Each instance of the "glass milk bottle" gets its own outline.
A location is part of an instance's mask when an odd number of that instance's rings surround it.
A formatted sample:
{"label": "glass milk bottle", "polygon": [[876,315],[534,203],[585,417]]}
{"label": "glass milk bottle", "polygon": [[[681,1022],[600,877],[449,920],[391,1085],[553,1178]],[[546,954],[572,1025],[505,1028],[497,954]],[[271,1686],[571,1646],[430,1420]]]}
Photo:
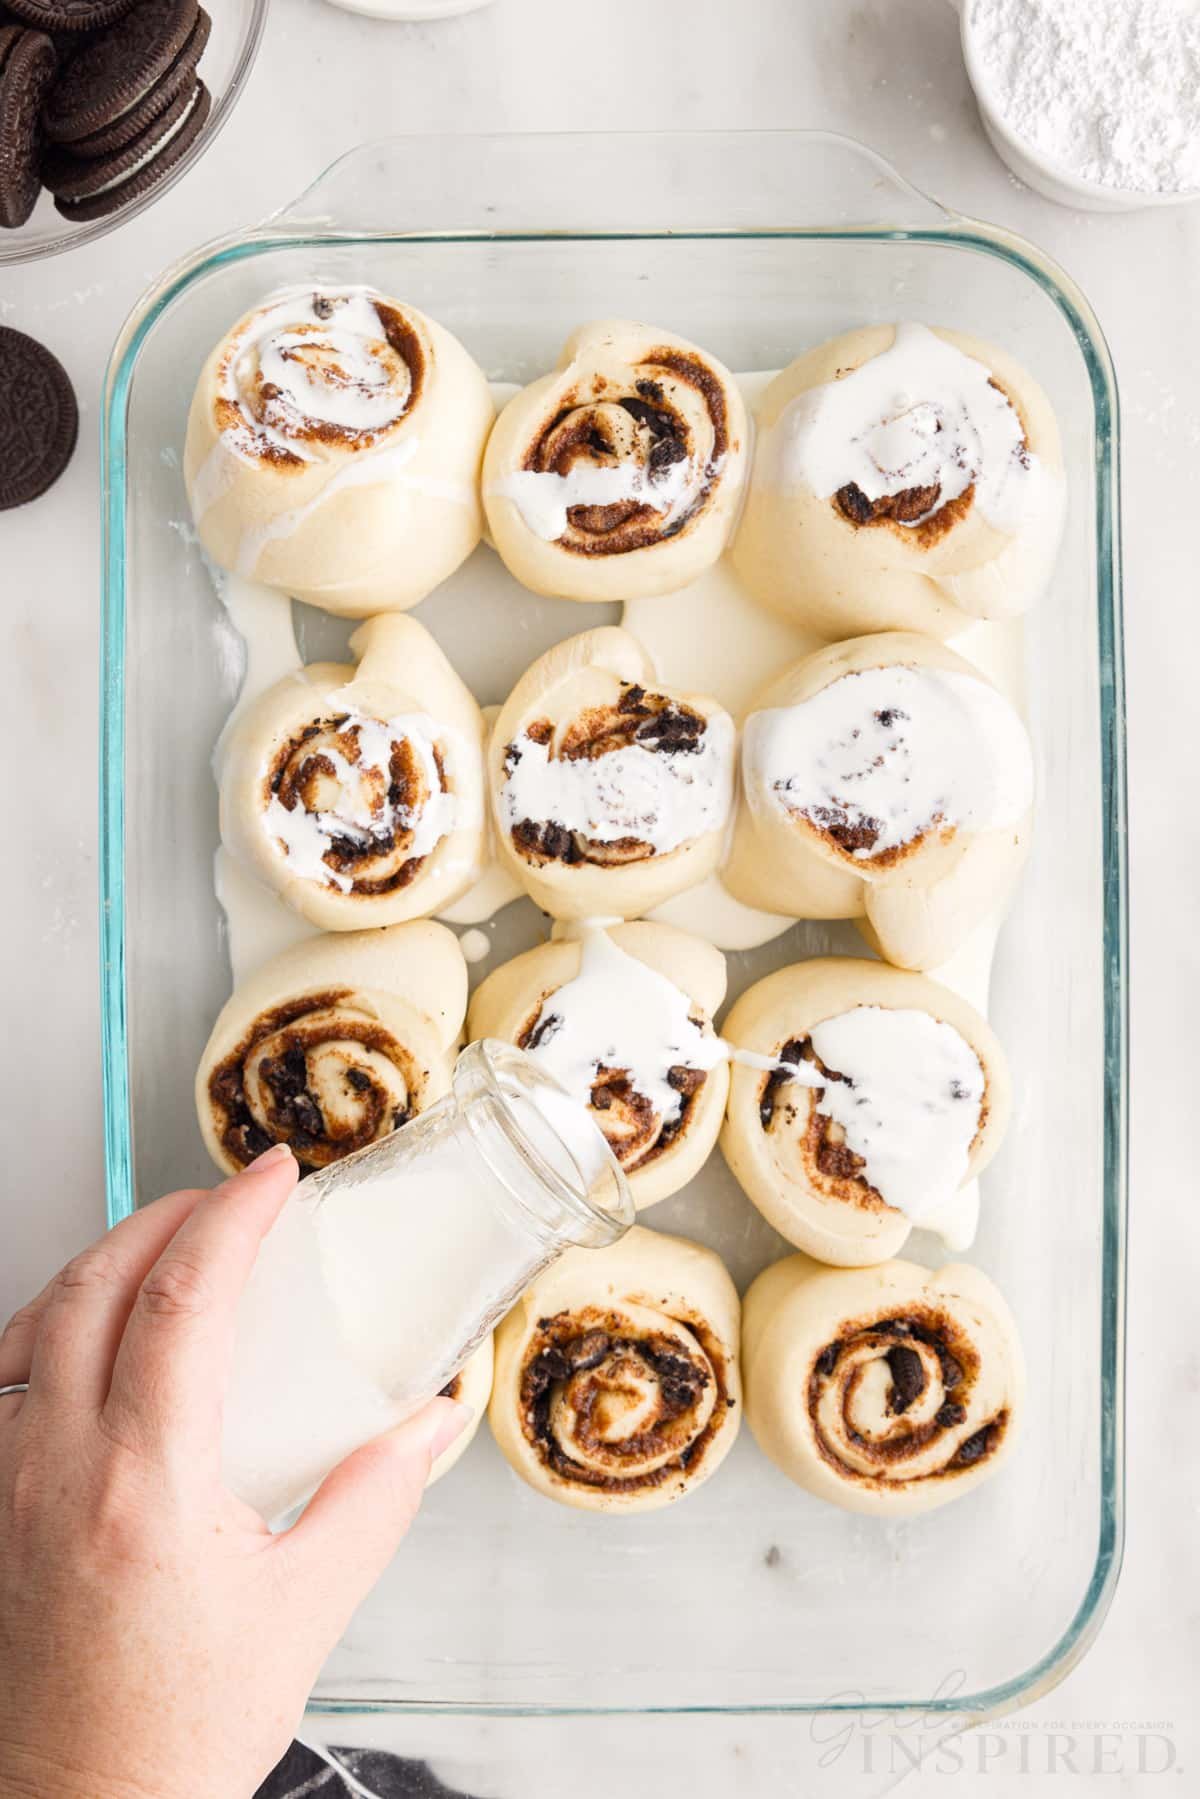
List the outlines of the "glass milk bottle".
{"label": "glass milk bottle", "polygon": [[623,1175],[587,1112],[520,1050],[493,1041],[470,1045],[459,1058],[450,1093],[394,1135],[301,1181],[263,1244],[240,1305],[224,1428],[223,1471],[232,1489],[272,1520],[303,1501],[344,1454],[405,1418],[447,1384],[532,1279],[567,1247],[609,1245],[632,1223],[633,1207]]}

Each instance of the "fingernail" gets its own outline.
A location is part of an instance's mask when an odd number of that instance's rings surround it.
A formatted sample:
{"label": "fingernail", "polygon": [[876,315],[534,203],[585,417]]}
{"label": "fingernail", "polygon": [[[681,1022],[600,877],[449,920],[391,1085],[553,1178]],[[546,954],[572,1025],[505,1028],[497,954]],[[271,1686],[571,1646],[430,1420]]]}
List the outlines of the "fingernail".
{"label": "fingernail", "polygon": [[439,1409],[440,1414],[437,1426],[430,1443],[431,1460],[436,1461],[460,1435],[474,1415],[473,1408],[460,1402],[446,1399]]}
{"label": "fingernail", "polygon": [[289,1145],[281,1142],[274,1145],[254,1159],[243,1171],[245,1173],[254,1172],[280,1163],[286,1159],[291,1159],[293,1153]]}

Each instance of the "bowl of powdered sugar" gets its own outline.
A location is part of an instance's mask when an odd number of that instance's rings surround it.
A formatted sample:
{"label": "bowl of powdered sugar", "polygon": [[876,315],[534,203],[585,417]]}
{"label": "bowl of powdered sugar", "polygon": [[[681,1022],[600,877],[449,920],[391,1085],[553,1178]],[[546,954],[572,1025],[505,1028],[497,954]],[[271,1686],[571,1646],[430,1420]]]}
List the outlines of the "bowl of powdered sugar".
{"label": "bowl of powdered sugar", "polygon": [[1096,210],[1124,210],[1200,199],[1200,0],[956,0],[961,16],[963,52],[985,129],[997,152],[1019,178],[1044,196],[1067,205]]}

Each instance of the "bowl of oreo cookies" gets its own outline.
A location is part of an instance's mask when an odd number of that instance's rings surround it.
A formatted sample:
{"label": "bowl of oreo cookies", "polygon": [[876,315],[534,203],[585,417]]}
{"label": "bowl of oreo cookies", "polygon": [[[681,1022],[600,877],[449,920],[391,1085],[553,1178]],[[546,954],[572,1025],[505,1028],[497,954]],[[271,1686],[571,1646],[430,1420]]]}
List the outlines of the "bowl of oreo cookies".
{"label": "bowl of oreo cookies", "polygon": [[0,264],[49,255],[98,237],[158,198],[205,149],[228,115],[248,77],[265,22],[267,0],[0,0]]}

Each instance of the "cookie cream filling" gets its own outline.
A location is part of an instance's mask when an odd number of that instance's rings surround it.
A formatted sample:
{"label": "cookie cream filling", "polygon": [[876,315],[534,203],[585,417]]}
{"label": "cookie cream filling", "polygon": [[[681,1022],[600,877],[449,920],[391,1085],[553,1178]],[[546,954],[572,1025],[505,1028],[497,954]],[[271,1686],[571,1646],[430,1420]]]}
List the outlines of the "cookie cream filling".
{"label": "cookie cream filling", "polygon": [[732,804],[734,769],[734,727],[725,714],[708,719],[702,732],[688,746],[675,749],[665,742],[653,749],[634,742],[593,757],[553,756],[550,745],[521,732],[509,747],[501,801],[510,830],[522,822],[553,823],[596,842],[615,843],[629,838],[649,844],[656,853],[666,853],[725,825]]}
{"label": "cookie cream filling", "polygon": [[577,507],[603,508],[633,501],[662,515],[664,532],[692,506],[714,470],[700,470],[692,457],[686,457],[659,468],[631,461],[609,466],[578,462],[565,475],[552,471],[515,470],[489,486],[488,493],[511,499],[529,530],[543,541],[555,542],[567,531],[569,511]]}
{"label": "cookie cream filling", "polygon": [[577,1100],[588,1105],[601,1070],[625,1072],[634,1090],[648,1100],[664,1124],[674,1124],[682,1114],[684,1095],[672,1081],[672,1071],[683,1069],[706,1074],[728,1058],[724,1042],[693,1019],[694,1002],[667,978],[621,949],[603,931],[592,929],[584,934],[579,974],[546,997],[524,1047]]}
{"label": "cookie cream filling", "polygon": [[861,1175],[888,1204],[918,1223],[952,1196],[966,1179],[971,1148],[979,1129],[986,1086],[985,1072],[974,1050],[954,1028],[922,1011],[861,1005],[814,1026],[808,1038],[826,1073],[808,1061],[776,1063],[779,1072],[820,1093],[813,1102],[819,1112],[841,1126],[847,1146],[864,1161]]}
{"label": "cookie cream filling", "polygon": [[171,126],[151,144],[131,163],[123,167],[106,182],[90,191],[89,198],[97,198],[114,190],[130,180],[159,156],[167,147],[185,128],[202,97],[203,88],[198,84],[188,103]]}
{"label": "cookie cream filling", "polygon": [[979,831],[1016,823],[1033,802],[1033,761],[1028,735],[1014,707],[988,683],[956,671],[896,665],[843,675],[800,704],[752,713],[744,732],[743,777],[751,804],[764,797],[827,832],[850,858],[864,862],[907,844],[934,828]]}
{"label": "cookie cream filling", "polygon": [[870,503],[914,490],[933,490],[930,505],[918,516],[895,521],[912,528],[970,489],[985,519],[998,530],[1013,534],[1021,525],[1039,465],[1026,446],[1021,418],[984,364],[958,350],[922,324],[899,323],[892,346],[843,377],[801,394],[786,408],[779,424],[779,450],[785,482],[829,498],[852,483]]}
{"label": "cookie cream filling", "polygon": [[[445,750],[449,735],[425,714],[402,715],[383,721],[351,712],[336,729],[339,737],[353,736],[358,746],[358,760],[351,762],[323,736],[311,752],[328,766],[321,771],[323,805],[311,811],[301,800],[289,809],[274,792],[263,812],[263,828],[278,842],[293,871],[302,878],[350,892],[353,878],[330,866],[324,857],[338,838],[368,846],[411,834],[405,860],[425,857],[461,823],[459,795],[443,788],[437,753]],[[391,761],[396,744],[406,742],[415,758],[425,797],[417,806],[393,802]],[[263,768],[263,781],[270,780],[270,768]]]}

